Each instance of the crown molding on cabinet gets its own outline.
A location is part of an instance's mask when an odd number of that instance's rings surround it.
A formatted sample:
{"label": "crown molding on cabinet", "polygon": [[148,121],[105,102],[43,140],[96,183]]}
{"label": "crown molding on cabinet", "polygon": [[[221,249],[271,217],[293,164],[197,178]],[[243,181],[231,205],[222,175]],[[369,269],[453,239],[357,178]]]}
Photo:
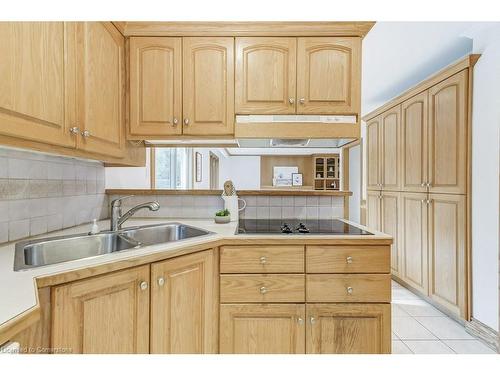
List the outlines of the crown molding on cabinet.
{"label": "crown molding on cabinet", "polygon": [[133,36],[353,36],[364,37],[374,25],[376,23],[371,21],[349,22],[234,22],[130,22],[118,21],[113,23],[118,30],[126,37]]}
{"label": "crown molding on cabinet", "polygon": [[431,76],[411,88],[400,95],[392,99],[382,106],[363,116],[362,115],[362,120],[366,122],[381,114],[387,110],[393,107],[442,81],[454,74],[464,69],[474,66],[481,55],[479,54],[471,54],[447,66]]}

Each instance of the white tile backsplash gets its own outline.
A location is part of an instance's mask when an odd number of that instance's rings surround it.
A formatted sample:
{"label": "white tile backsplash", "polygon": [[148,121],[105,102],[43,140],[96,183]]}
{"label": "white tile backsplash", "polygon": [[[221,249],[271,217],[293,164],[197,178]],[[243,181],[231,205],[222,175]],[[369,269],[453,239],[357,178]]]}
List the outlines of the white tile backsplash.
{"label": "white tile backsplash", "polygon": [[93,218],[104,219],[108,214],[108,199],[105,194],[104,181],[104,166],[98,162],[48,155],[40,153],[0,147],[0,243],[17,240],[32,235],[37,235],[91,221]]}

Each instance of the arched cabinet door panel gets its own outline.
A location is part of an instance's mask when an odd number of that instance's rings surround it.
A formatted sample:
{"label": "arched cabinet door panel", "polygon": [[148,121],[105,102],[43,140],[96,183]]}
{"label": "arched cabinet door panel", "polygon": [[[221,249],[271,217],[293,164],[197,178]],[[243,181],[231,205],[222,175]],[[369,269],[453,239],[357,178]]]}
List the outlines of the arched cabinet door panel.
{"label": "arched cabinet door panel", "polygon": [[183,41],[183,134],[194,135],[230,135],[234,133],[234,39],[230,37],[185,37]]}
{"label": "arched cabinet door panel", "polygon": [[361,49],[361,39],[356,37],[306,37],[297,39],[297,113],[302,114],[314,113],[319,114],[355,114],[359,113],[360,105]]}
{"label": "arched cabinet door panel", "polygon": [[381,185],[380,145],[381,141],[380,138],[380,115],[368,121],[366,125],[367,151],[367,188],[370,190],[381,190],[382,186]]}
{"label": "arched cabinet door panel", "polygon": [[435,193],[466,194],[467,152],[467,79],[468,70],[465,69],[429,89],[429,176],[429,191]]}
{"label": "arched cabinet door panel", "polygon": [[235,97],[236,113],[241,114],[295,114],[296,104],[296,38],[241,37],[236,39],[236,68]]}
{"label": "arched cabinet door panel", "polygon": [[78,147],[88,152],[118,157],[123,157],[125,144],[124,99],[124,76],[125,72],[124,55],[124,38],[111,23],[103,22],[82,22],[77,24],[77,94],[78,122],[81,134]]}
{"label": "arched cabinet door panel", "polygon": [[427,164],[428,156],[427,158],[428,108],[428,91],[424,91],[402,103],[401,111],[402,115],[401,130],[401,161],[402,165],[401,182],[403,191],[423,192],[427,192],[428,172]]}
{"label": "arched cabinet door panel", "polygon": [[130,134],[134,136],[143,135],[180,135],[182,131],[182,38],[156,37],[131,37],[130,42],[130,52],[129,56],[130,72]]}
{"label": "arched cabinet door panel", "polygon": [[0,27],[0,134],[55,145],[76,147],[76,136],[69,131],[75,125],[74,104],[69,98],[74,92],[74,57],[73,52],[74,28],[72,23],[56,22],[1,22]]}

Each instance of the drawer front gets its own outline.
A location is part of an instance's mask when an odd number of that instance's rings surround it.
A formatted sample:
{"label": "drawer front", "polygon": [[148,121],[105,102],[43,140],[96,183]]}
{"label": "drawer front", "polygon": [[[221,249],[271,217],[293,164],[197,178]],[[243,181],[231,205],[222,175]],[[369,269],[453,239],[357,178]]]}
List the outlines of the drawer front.
{"label": "drawer front", "polygon": [[306,273],[390,273],[390,246],[308,246],[306,250]]}
{"label": "drawer front", "polygon": [[304,273],[304,246],[222,246],[220,253],[220,273]]}
{"label": "drawer front", "polygon": [[220,303],[242,303],[255,302],[259,303],[278,302],[305,302],[305,275],[278,275],[274,274],[260,275],[246,275],[220,275]]}
{"label": "drawer front", "polygon": [[348,275],[326,274],[317,274],[313,275],[307,275],[307,291],[306,296],[307,302],[366,302],[389,303],[391,300],[391,280],[390,275],[369,274],[363,275]]}

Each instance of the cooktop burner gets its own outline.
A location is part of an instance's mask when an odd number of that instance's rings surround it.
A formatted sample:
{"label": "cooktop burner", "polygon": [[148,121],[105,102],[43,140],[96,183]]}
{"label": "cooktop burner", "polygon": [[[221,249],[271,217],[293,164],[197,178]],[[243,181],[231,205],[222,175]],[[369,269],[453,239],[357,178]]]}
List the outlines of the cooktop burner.
{"label": "cooktop burner", "polygon": [[239,219],[238,233],[243,234],[290,234],[333,235],[337,234],[342,235],[371,235],[372,233],[363,230],[337,219],[329,220],[320,220],[272,219]]}

